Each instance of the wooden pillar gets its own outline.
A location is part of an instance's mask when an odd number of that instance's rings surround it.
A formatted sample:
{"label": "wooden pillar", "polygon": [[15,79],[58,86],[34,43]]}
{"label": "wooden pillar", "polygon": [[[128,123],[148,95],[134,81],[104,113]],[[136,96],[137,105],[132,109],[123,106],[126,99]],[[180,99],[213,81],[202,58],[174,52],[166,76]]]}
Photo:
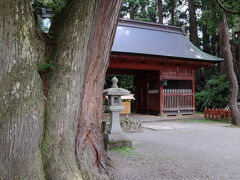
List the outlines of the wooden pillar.
{"label": "wooden pillar", "polygon": [[210,119],[210,108],[208,108],[207,114],[208,112],[207,119]]}
{"label": "wooden pillar", "polygon": [[215,108],[215,120],[218,121],[218,110],[219,109]]}
{"label": "wooden pillar", "polygon": [[205,107],[204,112],[204,116],[206,120],[207,118],[207,107]]}
{"label": "wooden pillar", "polygon": [[163,89],[162,83],[163,77],[162,76],[162,72],[163,71],[159,70],[159,115],[163,115],[164,102]]}
{"label": "wooden pillar", "polygon": [[135,79],[135,95],[136,103],[135,101],[136,106],[135,104],[136,108],[135,106],[136,109],[136,112],[140,111],[139,110],[140,96],[141,93],[139,92],[141,87],[140,88],[139,82],[139,78],[140,78],[138,74],[136,74]]}
{"label": "wooden pillar", "polygon": [[195,113],[195,82],[194,69],[192,69],[192,94],[193,92],[192,98],[193,98],[192,102],[193,104],[192,105],[193,109],[193,113]]}
{"label": "wooden pillar", "polygon": [[224,118],[224,121],[226,121],[226,112],[225,108],[223,112],[224,114],[223,113]]}
{"label": "wooden pillar", "polygon": [[149,74],[147,71],[146,82],[146,96],[145,94],[146,98],[146,110],[148,114],[150,113],[149,102]]}

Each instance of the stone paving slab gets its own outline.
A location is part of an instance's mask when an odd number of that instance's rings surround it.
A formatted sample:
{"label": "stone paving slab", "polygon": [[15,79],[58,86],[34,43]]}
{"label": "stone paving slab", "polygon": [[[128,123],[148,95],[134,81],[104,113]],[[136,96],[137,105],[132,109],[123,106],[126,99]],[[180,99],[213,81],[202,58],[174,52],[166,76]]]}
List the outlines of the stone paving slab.
{"label": "stone paving slab", "polygon": [[180,124],[175,124],[163,122],[152,122],[150,123],[142,123],[142,127],[145,128],[152,130],[158,131],[167,130],[182,129],[186,128],[188,127]]}

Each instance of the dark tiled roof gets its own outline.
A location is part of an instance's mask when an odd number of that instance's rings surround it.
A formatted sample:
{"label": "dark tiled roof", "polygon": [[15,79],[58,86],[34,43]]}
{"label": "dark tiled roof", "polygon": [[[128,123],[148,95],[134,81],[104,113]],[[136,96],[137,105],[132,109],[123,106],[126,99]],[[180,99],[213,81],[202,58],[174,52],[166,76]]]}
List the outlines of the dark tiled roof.
{"label": "dark tiled roof", "polygon": [[192,44],[186,36],[182,28],[178,27],[164,25],[153,23],[149,23],[138,21],[132,20],[120,19],[118,24],[113,46],[112,49],[112,53],[121,53],[147,55],[166,57],[179,58],[194,60],[199,61],[208,61],[219,62],[224,60],[224,59],[205,53],[198,48]]}

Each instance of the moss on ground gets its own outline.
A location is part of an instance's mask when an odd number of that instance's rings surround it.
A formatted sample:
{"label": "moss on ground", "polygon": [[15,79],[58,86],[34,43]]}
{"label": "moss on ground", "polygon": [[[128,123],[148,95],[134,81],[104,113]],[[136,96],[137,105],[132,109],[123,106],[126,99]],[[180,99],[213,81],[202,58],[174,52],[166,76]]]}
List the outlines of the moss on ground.
{"label": "moss on ground", "polygon": [[124,147],[120,148],[114,148],[108,151],[114,152],[121,155],[136,155],[137,153],[135,151],[135,147]]}

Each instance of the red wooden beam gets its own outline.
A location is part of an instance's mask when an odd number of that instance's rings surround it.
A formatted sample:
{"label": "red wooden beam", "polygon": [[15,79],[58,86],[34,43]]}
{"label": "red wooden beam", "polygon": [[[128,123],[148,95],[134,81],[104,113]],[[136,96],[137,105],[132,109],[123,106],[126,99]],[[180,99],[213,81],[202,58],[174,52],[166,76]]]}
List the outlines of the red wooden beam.
{"label": "red wooden beam", "polygon": [[193,94],[192,99],[193,97],[192,103],[193,109],[193,113],[195,113],[195,81],[194,74],[194,70],[192,70],[193,77],[192,82],[192,90]]}
{"label": "red wooden beam", "polygon": [[180,59],[157,57],[148,57],[144,56],[128,55],[123,55],[111,54],[110,59],[113,60],[119,60],[119,59],[124,61],[125,59],[127,63],[128,62],[133,61],[152,62],[158,62],[165,63],[182,64],[186,64],[191,65],[189,64],[200,67],[209,66],[213,65],[213,63],[207,62],[199,62],[195,60],[186,60]]}
{"label": "red wooden beam", "polygon": [[[177,66],[171,65],[164,65],[150,63],[142,64],[137,62],[125,63],[120,61],[116,62],[114,61],[110,61],[109,68],[113,69],[117,69],[119,72],[124,69],[126,70],[157,70],[162,72],[161,75],[161,77],[165,79],[178,80],[193,80],[194,78],[194,71],[195,70],[191,69],[192,73],[190,74],[186,74],[182,75],[176,72],[175,74],[165,73],[163,73],[163,69],[166,68],[172,69],[176,68],[177,70]],[[194,67],[190,67],[188,68],[192,68]],[[109,72],[111,72],[110,70]],[[127,72],[129,71],[125,71]]]}

